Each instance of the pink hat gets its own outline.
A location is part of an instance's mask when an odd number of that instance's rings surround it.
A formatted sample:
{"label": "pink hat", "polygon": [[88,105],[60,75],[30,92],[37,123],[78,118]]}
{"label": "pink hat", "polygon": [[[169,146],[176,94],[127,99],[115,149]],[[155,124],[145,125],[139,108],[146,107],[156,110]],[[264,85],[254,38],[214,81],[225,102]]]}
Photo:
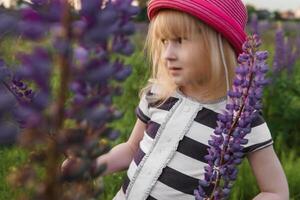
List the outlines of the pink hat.
{"label": "pink hat", "polygon": [[148,16],[150,20],[156,15],[159,10],[164,9],[174,9],[188,13],[198,18],[213,28],[223,36],[232,45],[235,50],[237,54],[242,52],[242,45],[246,39],[247,33],[246,35],[245,29],[247,21],[247,11],[243,3],[239,0],[150,0],[148,7]]}

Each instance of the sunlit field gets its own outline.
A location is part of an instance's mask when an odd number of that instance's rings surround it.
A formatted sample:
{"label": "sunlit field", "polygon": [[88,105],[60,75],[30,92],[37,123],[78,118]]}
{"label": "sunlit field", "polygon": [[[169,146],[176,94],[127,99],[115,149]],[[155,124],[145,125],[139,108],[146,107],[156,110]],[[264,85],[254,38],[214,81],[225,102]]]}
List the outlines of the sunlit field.
{"label": "sunlit field", "polygon": [[[256,21],[248,24],[248,33],[256,32],[260,35],[263,43],[261,49],[269,52],[268,64],[269,66],[268,78],[270,83],[264,90],[263,102],[263,115],[271,131],[274,142],[274,147],[283,167],[288,180],[291,200],[296,200],[300,199],[300,192],[299,190],[300,180],[300,86],[300,22],[294,21]],[[147,22],[134,21],[136,28],[135,33],[130,36],[130,40],[134,46],[134,51],[128,56],[121,56],[126,66],[130,66],[131,70],[131,74],[125,81],[118,83],[122,89],[121,96],[112,95],[112,103],[117,109],[123,113],[122,117],[112,122],[109,122],[109,126],[119,131],[121,135],[115,140],[107,140],[106,142],[112,147],[127,140],[131,132],[136,119],[134,111],[139,101],[139,91],[146,83],[149,73],[149,64],[145,57],[144,46],[145,38],[147,31]],[[0,146],[0,200],[16,199],[29,191],[23,189],[20,184],[13,187],[8,183],[13,179],[11,175],[17,172],[21,166],[28,162],[31,153],[18,146],[12,144],[8,146],[4,145]],[[240,166],[238,178],[231,193],[230,200],[249,200],[259,193],[255,178],[252,174],[248,161],[246,158]],[[32,43],[25,40],[21,37],[2,37],[0,40],[0,57],[11,66],[17,66],[17,57],[16,52],[26,52],[32,47]],[[97,199],[109,200],[113,198],[122,185],[125,172],[121,172],[101,177],[96,180],[104,187],[103,193]],[[53,88],[58,88],[60,77],[54,75],[50,81]],[[41,43],[52,49],[49,42],[50,38],[46,38]],[[44,176],[44,171],[38,169],[39,175]]]}

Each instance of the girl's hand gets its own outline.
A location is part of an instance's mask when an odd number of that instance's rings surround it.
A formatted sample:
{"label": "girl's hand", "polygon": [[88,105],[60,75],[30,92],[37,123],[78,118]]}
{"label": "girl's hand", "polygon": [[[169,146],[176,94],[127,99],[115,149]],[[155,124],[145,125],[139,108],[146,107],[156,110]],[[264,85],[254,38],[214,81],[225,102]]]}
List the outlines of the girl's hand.
{"label": "girl's hand", "polygon": [[96,177],[103,174],[106,169],[106,164],[103,162],[101,162],[101,157],[92,161],[93,162],[88,161],[84,161],[83,159],[76,157],[70,157],[63,161],[63,162],[61,166],[61,171],[62,177],[68,181],[70,181],[76,179],[83,179],[92,177]]}
{"label": "girl's hand", "polygon": [[71,167],[73,165],[76,163],[76,159],[73,157],[69,157],[65,160],[64,160],[61,166],[61,172],[63,176],[69,173],[68,172],[68,171]]}
{"label": "girl's hand", "polygon": [[66,173],[66,172],[69,167],[69,165],[71,165],[73,161],[72,162],[72,158],[66,158],[68,159],[64,160],[61,166],[61,172],[62,174]]}
{"label": "girl's hand", "polygon": [[79,179],[84,178],[84,174],[85,172],[89,172],[89,168],[88,163],[77,157],[70,157],[63,161],[63,162],[61,166],[61,174],[63,179],[69,181],[75,180]]}

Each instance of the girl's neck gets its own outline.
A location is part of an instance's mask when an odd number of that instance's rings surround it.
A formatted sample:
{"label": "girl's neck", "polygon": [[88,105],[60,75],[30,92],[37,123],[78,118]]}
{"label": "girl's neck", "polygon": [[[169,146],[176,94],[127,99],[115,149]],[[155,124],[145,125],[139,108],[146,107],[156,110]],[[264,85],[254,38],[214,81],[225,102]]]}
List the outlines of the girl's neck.
{"label": "girl's neck", "polygon": [[202,86],[194,87],[185,87],[181,86],[181,87],[177,88],[186,96],[196,100],[200,102],[207,103],[218,101],[220,99],[224,98],[226,95],[226,88],[220,87],[222,88],[218,88],[210,89],[207,87],[200,87]]}

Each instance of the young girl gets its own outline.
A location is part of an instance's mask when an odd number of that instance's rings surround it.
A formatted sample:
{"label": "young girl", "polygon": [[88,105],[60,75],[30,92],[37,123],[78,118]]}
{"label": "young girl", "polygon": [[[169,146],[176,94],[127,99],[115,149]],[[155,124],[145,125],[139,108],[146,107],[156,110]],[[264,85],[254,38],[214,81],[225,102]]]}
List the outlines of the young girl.
{"label": "young girl", "polygon": [[[242,44],[246,39],[245,27],[247,19],[247,12],[241,0],[150,0],[148,7],[148,14],[150,22],[146,43],[152,66],[152,75],[147,86],[143,89],[140,102],[136,110],[137,120],[130,137],[127,142],[115,146],[109,153],[98,158],[97,164],[106,163],[107,169],[106,174],[129,168],[122,187],[113,199],[118,200],[125,199],[134,200],[154,199],[163,200],[184,200],[195,199],[193,192],[197,188],[199,179],[203,179],[206,162],[204,157],[207,153],[208,141],[216,126],[217,114],[225,109],[227,92],[230,88],[233,78],[237,55],[241,52]],[[261,192],[253,199],[258,200],[287,200],[289,196],[287,181],[279,161],[273,149],[271,135],[267,126],[262,117],[252,122],[252,131],[246,138],[250,140],[244,149],[251,166]],[[213,188],[207,187],[207,193]]]}

